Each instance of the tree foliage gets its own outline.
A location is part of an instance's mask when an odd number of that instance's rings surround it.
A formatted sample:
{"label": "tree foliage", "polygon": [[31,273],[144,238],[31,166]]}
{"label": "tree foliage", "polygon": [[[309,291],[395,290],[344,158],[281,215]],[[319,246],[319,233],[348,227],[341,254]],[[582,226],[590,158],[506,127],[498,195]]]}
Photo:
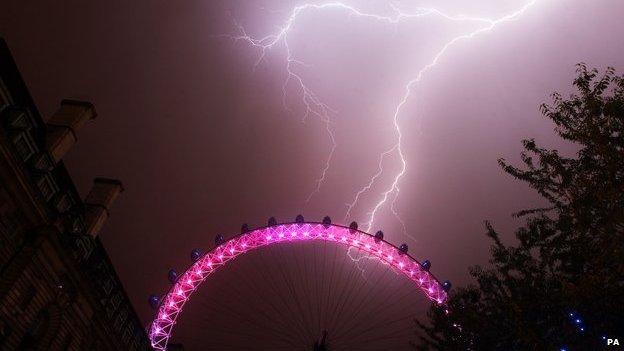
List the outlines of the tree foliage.
{"label": "tree foliage", "polygon": [[562,138],[577,145],[579,151],[574,158],[563,157],[558,151],[540,147],[534,139],[523,141],[522,166],[516,167],[500,158],[499,163],[506,173],[526,183],[548,201],[548,207],[521,211],[515,215],[525,218],[525,224],[515,232],[516,244],[508,246],[502,243],[496,230],[486,221],[486,233],[492,242],[489,268],[473,267],[469,270],[476,283],[451,292],[447,310],[434,307],[429,313],[430,323],[418,323],[421,337],[418,350],[558,350],[564,346],[569,350],[592,350],[604,345],[603,336],[623,336],[624,326],[624,77],[617,76],[614,69],[609,68],[600,76],[598,71],[579,63],[574,83],[577,93],[565,98],[555,92],[552,104],[542,104],[541,113],[555,123],[555,132]]}

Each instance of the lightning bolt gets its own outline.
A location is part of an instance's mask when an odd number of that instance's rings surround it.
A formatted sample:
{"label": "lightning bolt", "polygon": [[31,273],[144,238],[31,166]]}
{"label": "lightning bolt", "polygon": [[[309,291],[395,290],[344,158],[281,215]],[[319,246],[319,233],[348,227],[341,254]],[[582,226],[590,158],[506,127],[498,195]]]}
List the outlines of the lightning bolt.
{"label": "lightning bolt", "polygon": [[[391,210],[395,216],[401,223],[405,231],[405,226],[396,209],[395,203],[400,191],[399,182],[404,175],[407,169],[407,164],[402,147],[402,134],[399,123],[400,112],[409,99],[412,94],[412,88],[421,81],[425,73],[437,65],[439,60],[448,50],[451,46],[460,41],[470,39],[482,33],[490,31],[503,22],[511,21],[516,19],[537,2],[537,0],[531,0],[518,10],[495,20],[487,20],[488,25],[463,35],[457,36],[445,44],[442,48],[434,57],[431,62],[426,65],[417,73],[416,77],[407,83],[404,96],[395,109],[393,120],[394,125],[397,135],[397,141],[396,148],[401,160],[401,170],[395,177],[391,185],[387,190],[383,192],[382,199],[374,206],[367,223],[367,231],[371,230],[378,210],[387,202],[391,193],[396,193],[392,201]],[[449,16],[444,17],[451,18]]]}
{"label": "lightning bolt", "polygon": [[349,218],[353,209],[357,206],[361,196],[368,192],[383,173],[384,159],[393,153],[399,156],[401,169],[394,176],[390,185],[383,190],[379,200],[368,213],[368,220],[364,223],[369,233],[380,210],[390,201],[390,210],[403,227],[404,234],[408,235],[404,221],[400,217],[396,204],[400,191],[399,183],[407,171],[407,163],[402,143],[403,137],[399,121],[402,110],[413,95],[414,88],[420,83],[427,72],[434,68],[451,47],[457,43],[491,31],[500,24],[516,20],[539,0],[530,0],[516,11],[495,19],[460,15],[450,15],[434,8],[417,8],[408,14],[391,3],[392,15],[382,15],[363,11],[341,2],[330,2],[318,4],[307,3],[294,7],[290,12],[288,17],[275,33],[256,38],[248,34],[243,26],[234,20],[238,35],[219,35],[235,41],[241,41],[260,51],[259,56],[254,65],[254,69],[265,60],[268,52],[281,45],[286,51],[285,68],[287,76],[282,87],[282,102],[286,110],[291,110],[287,104],[287,87],[294,83],[298,88],[304,110],[303,119],[304,123],[311,114],[318,117],[324,124],[331,146],[323,168],[315,182],[315,186],[306,201],[310,200],[320,189],[327,176],[337,144],[332,126],[332,118],[338,112],[326,104],[307,84],[299,72],[297,67],[306,68],[310,66],[295,56],[289,45],[289,35],[299,17],[310,11],[332,10],[340,10],[349,15],[381,22],[393,25],[427,16],[437,16],[451,21],[462,22],[475,22],[483,25],[467,33],[459,35],[446,42],[427,64],[422,67],[413,78],[406,82],[403,95],[398,104],[394,107],[392,120],[396,135],[396,142],[388,149],[380,154],[377,172],[370,179],[355,195],[347,206],[345,220]]}
{"label": "lightning bolt", "polygon": [[371,189],[376,180],[383,172],[383,162],[384,158],[393,152],[398,148],[398,145],[394,145],[392,148],[380,154],[378,165],[378,172],[374,174],[370,180],[367,185],[366,185],[357,192],[352,202],[347,205],[347,210],[344,218],[344,222],[346,223],[351,214],[350,215],[351,211],[356,204],[359,200],[360,196],[366,192]]}

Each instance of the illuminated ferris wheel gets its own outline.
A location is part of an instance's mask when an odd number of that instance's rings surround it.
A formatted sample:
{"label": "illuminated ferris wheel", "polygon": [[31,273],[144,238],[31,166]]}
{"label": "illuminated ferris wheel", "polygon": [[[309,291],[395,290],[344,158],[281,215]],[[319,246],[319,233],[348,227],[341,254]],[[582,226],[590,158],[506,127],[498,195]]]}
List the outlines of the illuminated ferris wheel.
{"label": "illuminated ferris wheel", "polygon": [[278,224],[274,218],[270,218],[267,226],[252,230],[243,224],[241,233],[227,240],[221,235],[215,236],[215,248],[205,253],[198,249],[191,251],[192,264],[180,275],[174,270],[169,271],[170,290],[161,297],[153,294],[148,300],[157,313],[148,330],[153,349],[166,350],[170,341],[183,342],[186,350],[396,350],[409,349],[415,332],[414,318],[424,312],[432,303],[445,305],[450,282],[440,283],[429,271],[430,261],[419,262],[409,255],[406,243],[397,247],[385,241],[383,231],[372,235],[359,230],[356,222],[347,227],[332,224],[328,216],[321,222],[306,222],[300,214],[293,223]]}

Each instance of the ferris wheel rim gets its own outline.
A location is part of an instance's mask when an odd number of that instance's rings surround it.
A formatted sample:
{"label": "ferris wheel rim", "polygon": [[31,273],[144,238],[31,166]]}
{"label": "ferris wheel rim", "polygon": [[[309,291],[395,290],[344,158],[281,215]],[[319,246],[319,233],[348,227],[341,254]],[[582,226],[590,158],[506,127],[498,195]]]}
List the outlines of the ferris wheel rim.
{"label": "ferris wheel rim", "polygon": [[[312,242],[320,240],[327,241],[351,248],[357,248],[371,254],[370,258],[377,258],[382,264],[387,264],[407,278],[417,283],[413,286],[418,288],[432,301],[440,305],[446,304],[447,293],[438,279],[426,269],[422,267],[421,262],[384,239],[356,228],[336,224],[310,221],[290,222],[264,226],[243,232],[232,237],[204,253],[196,260],[180,275],[167,292],[159,301],[155,318],[150,325],[148,334],[152,347],[156,350],[166,350],[178,317],[191,296],[213,272],[217,271],[229,261],[234,259],[238,256],[266,246],[288,242]],[[309,232],[297,232],[292,229],[300,230],[307,227]],[[309,230],[322,230],[314,235],[310,234]],[[287,233],[278,230],[286,228],[291,230]],[[372,249],[373,245],[377,245],[377,250]],[[235,250],[237,244],[241,247]]]}

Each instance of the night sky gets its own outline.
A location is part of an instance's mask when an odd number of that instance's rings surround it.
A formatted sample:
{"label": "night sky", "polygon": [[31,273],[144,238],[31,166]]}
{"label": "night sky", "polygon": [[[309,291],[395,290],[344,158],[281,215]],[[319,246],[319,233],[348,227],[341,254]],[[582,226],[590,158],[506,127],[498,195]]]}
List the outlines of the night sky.
{"label": "night sky", "polygon": [[[256,38],[278,32],[300,1],[62,1],[4,1],[0,13],[0,29],[44,118],[52,114],[63,97],[93,101],[99,117],[79,131],[79,142],[64,160],[81,194],[86,195],[95,176],[119,177],[126,189],[114,207],[101,237],[128,293],[146,325],[153,314],[145,302],[148,294],[167,290],[166,273],[171,266],[183,270],[189,263],[189,251],[195,247],[210,248],[215,234],[234,235],[244,221],[253,226],[264,225],[270,215],[286,222],[301,212],[311,221],[330,215],[335,222],[366,221],[402,166],[396,152],[384,159],[384,171],[345,220],[346,206],[378,170],[379,155],[397,142],[392,116],[405,93],[405,86],[452,38],[472,32],[484,24],[430,16],[407,20],[396,25],[354,15],[337,8],[311,10],[300,14],[287,37],[290,52],[301,62],[293,67],[315,96],[333,109],[330,125],[335,134],[336,148],[321,189],[307,202],[332,148],[323,120],[312,114],[306,118],[300,85],[291,79],[287,87],[286,49],[283,43],[272,48],[256,66],[262,52],[245,42],[228,39],[226,35],[239,35],[235,22]],[[495,161],[500,157],[518,163],[522,139],[532,137],[542,144],[572,154],[575,146],[562,143],[537,108],[554,91],[569,92],[576,62],[603,69],[608,65],[624,71],[623,4],[620,0],[539,0],[514,20],[451,46],[413,88],[399,115],[403,152],[407,165],[395,206],[409,235],[404,235],[401,222],[392,214],[388,201],[376,214],[372,230],[383,229],[391,243],[407,242],[414,257],[431,259],[436,276],[461,284],[468,282],[467,266],[487,261],[489,243],[484,237],[483,220],[490,219],[509,241],[518,222],[510,217],[513,212],[541,204],[538,195],[502,172]],[[394,1],[405,12],[433,5],[451,15],[498,18],[522,8],[529,0],[499,1]],[[392,16],[392,7],[376,1],[345,1],[363,12]]]}

